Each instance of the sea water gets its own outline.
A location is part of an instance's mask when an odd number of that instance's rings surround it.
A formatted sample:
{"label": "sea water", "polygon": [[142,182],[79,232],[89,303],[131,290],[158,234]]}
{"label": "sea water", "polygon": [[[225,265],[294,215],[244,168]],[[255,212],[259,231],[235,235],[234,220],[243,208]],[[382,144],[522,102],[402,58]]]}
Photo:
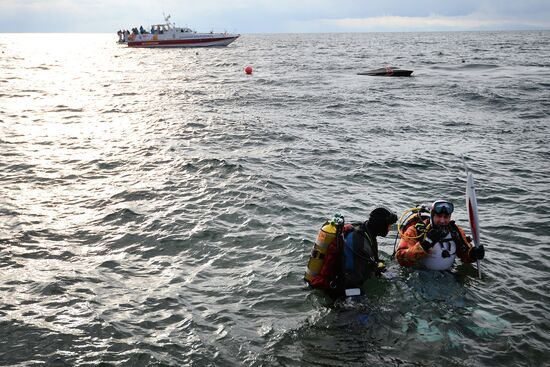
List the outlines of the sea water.
{"label": "sea water", "polygon": [[[227,48],[185,49],[129,49],[116,43],[116,34],[0,34],[0,364],[14,366],[54,365],[63,366],[184,366],[392,366],[540,366],[547,363],[549,342],[550,184],[550,32],[522,32],[310,34],[244,35]],[[415,205],[444,197],[456,203],[453,218],[468,231],[463,156],[476,180],[482,242],[487,250],[480,280],[474,267],[459,265],[452,274],[403,270],[392,258],[395,228],[380,243],[381,256],[394,276],[368,280],[366,297],[333,304],[322,295],[304,288],[302,278],[313,242],[322,223],[338,211],[349,221],[363,221],[376,206],[385,206],[399,214]],[[411,78],[368,77],[356,73],[387,66],[415,70]],[[255,69],[251,76],[242,71],[248,64]]]}

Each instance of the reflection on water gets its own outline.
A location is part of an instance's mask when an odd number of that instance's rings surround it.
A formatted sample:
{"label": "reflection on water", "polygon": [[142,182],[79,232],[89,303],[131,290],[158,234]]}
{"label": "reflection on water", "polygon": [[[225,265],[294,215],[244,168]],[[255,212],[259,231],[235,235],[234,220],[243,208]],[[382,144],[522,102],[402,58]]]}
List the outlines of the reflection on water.
{"label": "reflection on water", "polygon": [[[0,359],[10,365],[100,365],[296,365],[378,365],[523,366],[545,364],[548,344],[548,205],[549,110],[547,90],[549,52],[547,32],[294,35],[245,35],[227,48],[154,50],[130,49],[115,44],[116,35],[12,34],[0,35],[0,151],[0,242],[1,318]],[[384,205],[397,212],[444,196],[456,204],[454,219],[465,226],[463,155],[475,175],[481,222],[481,238],[487,250],[481,281],[472,266],[458,266],[455,274],[402,270],[391,257],[394,233],[379,244],[392,276],[367,282],[367,297],[334,304],[321,294],[303,289],[302,276],[316,232],[326,218],[339,211],[350,221],[363,220],[374,206]],[[389,64],[415,70],[413,78],[369,78],[355,73]],[[242,67],[252,64],[255,74],[245,76]]]}

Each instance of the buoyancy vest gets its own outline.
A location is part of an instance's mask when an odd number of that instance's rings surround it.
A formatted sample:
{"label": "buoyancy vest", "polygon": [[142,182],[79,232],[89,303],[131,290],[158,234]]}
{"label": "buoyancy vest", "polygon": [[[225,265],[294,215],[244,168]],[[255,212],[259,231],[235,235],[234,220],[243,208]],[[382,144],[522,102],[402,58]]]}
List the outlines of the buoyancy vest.
{"label": "buoyancy vest", "polygon": [[344,240],[343,260],[343,266],[344,288],[360,287],[367,279],[376,275],[378,264],[378,251],[376,238],[367,231],[364,224],[359,223],[353,226],[353,230],[348,232]]}
{"label": "buoyancy vest", "polygon": [[[430,249],[429,256],[418,262],[430,270],[447,270],[451,268],[457,256],[457,252],[459,248],[462,253],[468,253],[468,247],[467,245],[470,241],[463,231],[460,230],[453,220],[448,224],[449,232],[443,240],[437,243]],[[428,229],[431,227],[429,218],[423,222],[417,223],[415,226],[419,235],[419,242],[425,239]]]}
{"label": "buoyancy vest", "polygon": [[430,270],[449,270],[454,263],[456,256],[456,252],[457,246],[455,242],[451,233],[449,232],[444,239],[434,244],[434,245],[429,251],[428,256],[420,260],[419,264],[426,268]]}

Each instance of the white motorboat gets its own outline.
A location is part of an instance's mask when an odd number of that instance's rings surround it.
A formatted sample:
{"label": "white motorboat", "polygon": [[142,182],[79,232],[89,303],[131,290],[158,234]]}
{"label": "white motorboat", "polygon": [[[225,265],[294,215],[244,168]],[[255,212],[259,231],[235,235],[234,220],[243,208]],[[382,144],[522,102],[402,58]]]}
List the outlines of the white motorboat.
{"label": "white motorboat", "polygon": [[119,43],[125,43],[129,47],[161,48],[176,47],[203,47],[226,46],[236,40],[241,35],[226,33],[198,33],[189,28],[183,28],[177,27],[169,21],[170,15],[165,17],[165,24],[160,24],[152,25],[149,33],[141,27],[139,29],[135,28],[131,31],[118,31]]}

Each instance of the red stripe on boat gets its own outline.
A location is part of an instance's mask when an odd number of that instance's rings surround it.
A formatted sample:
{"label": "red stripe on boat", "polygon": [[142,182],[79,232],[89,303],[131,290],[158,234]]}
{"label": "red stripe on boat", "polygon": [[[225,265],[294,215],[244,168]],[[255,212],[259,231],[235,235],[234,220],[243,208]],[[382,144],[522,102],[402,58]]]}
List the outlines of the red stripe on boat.
{"label": "red stripe on boat", "polygon": [[188,45],[195,44],[201,44],[206,43],[223,41],[232,39],[236,39],[238,37],[225,37],[221,38],[209,38],[197,39],[175,40],[162,40],[140,41],[128,41],[128,47],[137,47],[156,46],[173,45],[190,44]]}

